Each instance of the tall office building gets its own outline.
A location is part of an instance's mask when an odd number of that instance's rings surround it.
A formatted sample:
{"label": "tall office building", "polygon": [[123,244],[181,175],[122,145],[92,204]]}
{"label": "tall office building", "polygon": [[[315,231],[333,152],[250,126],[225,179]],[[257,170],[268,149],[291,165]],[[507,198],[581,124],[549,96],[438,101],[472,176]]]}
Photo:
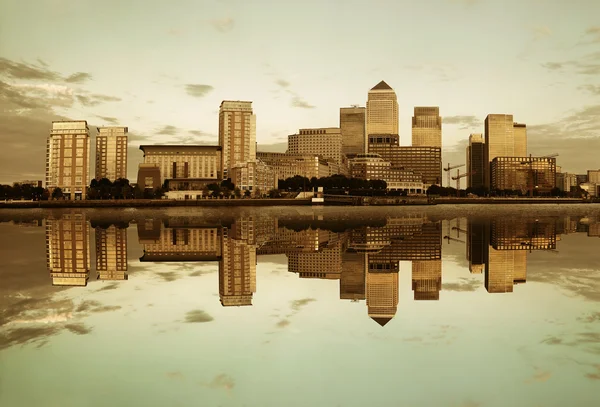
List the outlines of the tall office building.
{"label": "tall office building", "polygon": [[471,134],[469,138],[469,145],[467,148],[467,175],[467,186],[473,188],[483,187],[485,184],[485,170],[486,166],[484,163],[485,146],[483,136],[482,134]]}
{"label": "tall office building", "polygon": [[442,119],[439,115],[439,107],[414,107],[414,115],[412,118],[412,147],[442,147]]}
{"label": "tall office building", "polygon": [[114,181],[120,178],[125,179],[127,176],[128,127],[103,127],[98,129],[99,132],[96,138],[96,163],[95,178],[98,180],[104,178]]}
{"label": "tall office building", "polygon": [[248,161],[254,161],[256,158],[256,117],[253,113],[252,105],[252,101],[222,101],[219,113],[219,145],[222,149],[221,164],[222,175],[223,179],[230,178],[230,168],[237,163],[244,163]]}
{"label": "tall office building", "polygon": [[348,156],[350,155],[366,153],[366,107],[351,106],[351,107],[340,108],[340,128],[342,136],[342,153]]}
{"label": "tall office building", "polygon": [[527,156],[527,129],[525,124],[513,123],[514,135],[514,156],[519,157],[523,157]]}
{"label": "tall office building", "polygon": [[89,278],[90,264],[89,224],[84,213],[76,210],[72,210],[58,218],[50,217],[46,222],[46,251],[47,267],[52,279],[52,285],[59,286],[86,286]]}
{"label": "tall office building", "polygon": [[46,186],[52,195],[54,189],[60,188],[66,198],[74,200],[86,199],[86,191],[90,181],[89,166],[90,149],[89,140],[89,129],[86,121],[53,121],[51,132],[47,140],[46,165]]}
{"label": "tall office building", "polygon": [[96,263],[97,279],[104,280],[128,280],[127,269],[127,228],[111,225],[106,228],[102,227],[96,227],[95,231],[96,247]]}
{"label": "tall office building", "polygon": [[424,260],[420,261],[412,261],[412,289],[414,293],[414,300],[439,300],[439,294],[441,289],[442,267],[442,260]]}
{"label": "tall office building", "polygon": [[245,217],[236,220],[230,229],[226,228],[222,229],[221,243],[222,251],[222,258],[219,262],[219,291],[221,304],[224,306],[247,306],[252,305],[252,299],[253,295],[256,291],[256,250],[254,230],[255,224],[254,220],[250,218]]}
{"label": "tall office building", "polygon": [[485,186],[490,188],[491,184],[490,171],[490,165],[493,159],[497,157],[515,157],[515,147],[514,128],[513,115],[497,114],[489,114],[485,120],[485,138],[484,151],[485,173]]}
{"label": "tall office building", "polygon": [[399,297],[398,288],[399,283],[397,270],[385,269],[390,264],[376,264],[369,262],[366,280],[366,299],[369,317],[382,326],[386,325],[396,314]]}
{"label": "tall office building", "polygon": [[398,106],[396,93],[385,81],[381,81],[368,92],[367,108],[367,135],[374,134],[398,134]]}

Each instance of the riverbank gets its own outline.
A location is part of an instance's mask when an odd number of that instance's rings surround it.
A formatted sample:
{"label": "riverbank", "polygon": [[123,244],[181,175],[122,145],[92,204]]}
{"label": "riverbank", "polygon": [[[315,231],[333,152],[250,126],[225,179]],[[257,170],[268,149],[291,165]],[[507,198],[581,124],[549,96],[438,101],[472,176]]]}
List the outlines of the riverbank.
{"label": "riverbank", "polygon": [[[165,199],[149,200],[94,200],[72,201],[17,201],[1,203],[0,208],[14,208],[18,209],[33,208],[152,208],[175,207],[254,207],[277,206],[312,206],[311,199],[267,198],[265,199],[214,199],[192,200],[169,200]],[[352,197],[339,196],[346,199],[325,201],[324,205],[379,206],[403,206],[426,205],[458,205],[539,204],[583,204],[592,202],[586,200],[570,198],[456,198],[440,197],[428,203],[426,199],[421,198],[417,200],[408,198],[404,203],[401,199],[391,199],[386,197],[376,198],[370,197],[364,201],[360,198],[354,200],[348,199]]]}

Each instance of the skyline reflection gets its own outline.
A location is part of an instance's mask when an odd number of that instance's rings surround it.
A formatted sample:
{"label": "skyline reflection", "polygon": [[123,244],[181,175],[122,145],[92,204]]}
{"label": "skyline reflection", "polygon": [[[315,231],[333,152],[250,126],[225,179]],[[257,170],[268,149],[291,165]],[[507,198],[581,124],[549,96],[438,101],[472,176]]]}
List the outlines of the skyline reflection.
{"label": "skyline reflection", "polygon": [[99,223],[88,220],[84,211],[73,210],[45,220],[48,271],[54,286],[87,286],[90,270],[90,230],[94,228],[95,246],[95,269],[98,280],[128,280],[127,227],[137,227],[138,242],[143,247],[139,262],[210,263],[217,262],[218,272],[219,299],[222,306],[250,306],[257,291],[256,267],[262,255],[286,255],[287,270],[302,279],[339,280],[339,299],[357,302],[365,301],[368,316],[382,326],[386,325],[398,312],[400,262],[411,262],[411,287],[414,301],[438,301],[443,287],[442,248],[444,244],[465,245],[464,253],[471,274],[484,274],[484,286],[488,293],[512,293],[515,285],[527,283],[527,256],[534,251],[557,253],[556,244],[562,234],[584,233],[591,237],[599,236],[598,218],[561,216],[476,218],[434,219],[422,214],[389,217],[378,221],[355,221],[351,224],[316,217],[293,219],[255,215],[234,217],[226,224],[217,220],[189,217],[148,218],[134,222]]}

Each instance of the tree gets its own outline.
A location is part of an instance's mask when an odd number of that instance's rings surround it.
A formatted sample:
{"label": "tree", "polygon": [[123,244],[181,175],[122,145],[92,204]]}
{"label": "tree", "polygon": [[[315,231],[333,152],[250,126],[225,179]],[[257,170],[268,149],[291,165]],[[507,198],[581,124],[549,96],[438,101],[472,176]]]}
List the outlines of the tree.
{"label": "tree", "polygon": [[261,198],[262,194],[262,190],[261,192],[260,188],[255,188],[254,193],[255,197]]}
{"label": "tree", "polygon": [[269,192],[269,197],[272,198],[280,198],[281,196],[281,192],[277,189],[271,189]]}
{"label": "tree", "polygon": [[551,196],[560,197],[564,194],[563,193],[558,187],[553,187],[551,191]]}
{"label": "tree", "polygon": [[240,187],[236,187],[234,190],[234,194],[237,199],[241,198],[242,194],[240,189],[238,188]]}
{"label": "tree", "polygon": [[222,181],[220,185],[220,186],[229,190],[232,191],[235,189],[235,185],[232,183],[231,178],[227,178],[227,179]]}
{"label": "tree", "polygon": [[52,198],[55,199],[62,199],[63,197],[63,193],[61,188],[60,187],[56,187],[53,191],[52,194]]}
{"label": "tree", "polygon": [[245,190],[244,195],[246,197],[250,197],[251,193],[251,191],[249,190]]}

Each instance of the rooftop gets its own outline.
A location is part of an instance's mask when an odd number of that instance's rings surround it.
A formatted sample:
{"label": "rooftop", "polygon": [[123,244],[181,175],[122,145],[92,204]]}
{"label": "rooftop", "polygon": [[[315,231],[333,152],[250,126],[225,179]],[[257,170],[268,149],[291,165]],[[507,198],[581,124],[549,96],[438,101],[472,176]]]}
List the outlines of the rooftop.
{"label": "rooftop", "polygon": [[382,80],[376,85],[372,88],[370,89],[373,90],[393,90],[386,82]]}

